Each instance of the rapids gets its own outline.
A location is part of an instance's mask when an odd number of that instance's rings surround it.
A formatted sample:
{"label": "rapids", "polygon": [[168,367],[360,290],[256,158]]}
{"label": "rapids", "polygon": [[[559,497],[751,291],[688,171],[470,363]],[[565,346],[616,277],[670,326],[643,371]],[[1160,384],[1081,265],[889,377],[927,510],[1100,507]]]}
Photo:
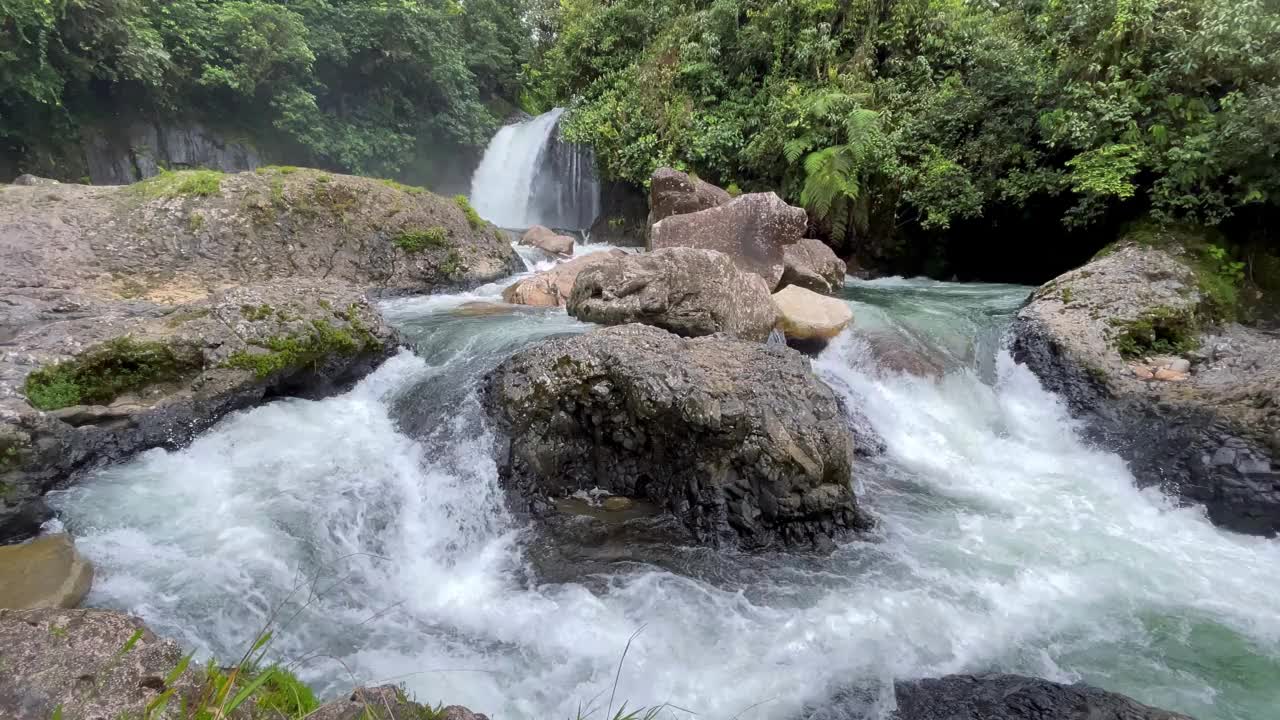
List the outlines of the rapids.
{"label": "rapids", "polygon": [[[345,394],[320,401],[286,399],[230,416],[181,451],[153,450],[49,498],[100,573],[87,605],[127,609],[206,656],[237,657],[265,623],[276,627],[271,653],[328,696],[360,683],[401,682],[422,701],[464,704],[501,720],[604,717],[606,706],[670,703],[675,717],[787,719],[837,686],[855,684],[885,698],[891,679],[988,670],[1023,672],[1062,681],[1081,680],[1205,720],[1264,720],[1280,706],[1280,543],[1218,531],[1194,508],[1177,508],[1154,490],[1137,491],[1122,460],[1084,445],[1062,404],[1001,349],[1000,334],[1029,288],[891,279],[845,284],[858,324],[813,362],[818,374],[867,416],[886,443],[883,455],[858,461],[859,497],[880,521],[874,536],[844,544],[831,558],[778,554],[754,557],[669,549],[697,557],[686,573],[640,562],[619,562],[566,582],[542,583],[528,556],[534,535],[505,512],[475,389],[485,371],[520,345],[588,328],[562,312],[526,309],[490,315],[465,312],[465,302],[496,299],[501,283],[463,294],[391,300],[383,311],[414,343]],[[871,349],[876,338],[927,356],[945,372],[938,378],[908,376],[879,366]],[[613,693],[614,675],[634,633]]]}

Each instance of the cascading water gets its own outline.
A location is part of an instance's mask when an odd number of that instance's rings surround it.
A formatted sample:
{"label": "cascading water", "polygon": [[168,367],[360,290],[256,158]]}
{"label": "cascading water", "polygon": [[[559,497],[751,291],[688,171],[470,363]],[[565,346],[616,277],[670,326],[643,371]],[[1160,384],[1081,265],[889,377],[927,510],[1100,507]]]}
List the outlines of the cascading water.
{"label": "cascading water", "polygon": [[589,227],[600,211],[600,191],[594,168],[594,158],[590,149],[560,140],[557,126],[564,109],[557,108],[524,122],[508,125],[500,129],[488,146],[472,181],[471,202],[482,217],[500,226],[510,228],[526,228],[536,224],[557,228],[581,229]]}
{"label": "cascading water", "polygon": [[[501,283],[469,293],[392,301],[383,308],[418,349],[398,355],[348,393],[322,401],[286,400],[230,416],[183,451],[152,451],[51,498],[99,572],[89,604],[126,609],[205,654],[237,657],[277,605],[287,605],[271,651],[330,696],[356,682],[401,682],[422,701],[460,703],[505,720],[573,718],[580,706],[603,718],[623,647],[639,627],[620,675],[613,706],[670,703],[710,719],[785,720],[841,684],[883,689],[894,678],[992,670],[1022,672],[1064,681],[1079,679],[1206,720],[1263,720],[1280,707],[1279,544],[1218,531],[1195,509],[1175,508],[1154,490],[1138,491],[1122,461],[1083,444],[1061,403],[998,347],[997,338],[1028,288],[889,280],[850,284],[845,290],[859,323],[813,363],[821,377],[868,417],[887,445],[884,454],[858,462],[860,500],[880,517],[876,536],[845,544],[830,558],[782,554],[748,556],[670,548],[672,563],[654,565],[619,556],[604,564],[548,566],[538,536],[506,513],[475,388],[486,369],[526,342],[588,328],[560,312],[515,307],[507,314],[469,314],[462,303],[496,297]],[[938,378],[900,374],[881,364],[887,349],[941,370]]]}

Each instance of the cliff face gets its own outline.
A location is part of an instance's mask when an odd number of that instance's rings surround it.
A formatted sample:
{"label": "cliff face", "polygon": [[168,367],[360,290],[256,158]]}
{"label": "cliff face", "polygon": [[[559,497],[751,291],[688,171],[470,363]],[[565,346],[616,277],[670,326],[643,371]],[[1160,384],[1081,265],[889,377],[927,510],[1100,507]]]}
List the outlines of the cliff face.
{"label": "cliff face", "polygon": [[139,120],[123,126],[87,128],[82,132],[81,150],[84,156],[88,177],[95,185],[123,185],[156,176],[162,168],[172,170],[204,168],[227,172],[237,172],[255,169],[263,164],[260,154],[254,146],[246,140],[232,138],[196,122],[148,121]]}

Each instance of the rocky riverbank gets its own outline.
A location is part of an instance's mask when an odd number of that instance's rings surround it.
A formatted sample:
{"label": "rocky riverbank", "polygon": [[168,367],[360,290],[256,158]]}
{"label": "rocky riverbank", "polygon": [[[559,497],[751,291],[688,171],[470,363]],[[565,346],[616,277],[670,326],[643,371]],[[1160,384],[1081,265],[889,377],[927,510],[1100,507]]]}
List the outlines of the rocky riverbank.
{"label": "rocky riverbank", "polygon": [[1155,485],[1184,500],[1205,506],[1212,522],[1240,532],[1273,535],[1280,531],[1280,333],[1234,322],[1223,282],[1203,261],[1204,241],[1188,240],[1169,230],[1156,230],[1123,239],[1093,261],[1040,287],[1017,317],[1011,334],[1014,357],[1034,370],[1047,388],[1062,396],[1074,414],[1085,420],[1091,438],[1125,458],[1140,484]]}
{"label": "rocky riverbank", "polygon": [[0,186],[0,539],[27,536],[47,516],[39,500],[44,493],[102,463],[120,460],[146,448],[179,446],[226,413],[280,395],[323,396],[365,374],[393,352],[399,340],[368,301],[371,296],[465,287],[508,275],[522,266],[503,235],[478,217],[467,204],[394,183],[292,168],[262,168],[256,172],[227,175],[210,171],[171,172],[128,187],[93,187],[67,184]]}

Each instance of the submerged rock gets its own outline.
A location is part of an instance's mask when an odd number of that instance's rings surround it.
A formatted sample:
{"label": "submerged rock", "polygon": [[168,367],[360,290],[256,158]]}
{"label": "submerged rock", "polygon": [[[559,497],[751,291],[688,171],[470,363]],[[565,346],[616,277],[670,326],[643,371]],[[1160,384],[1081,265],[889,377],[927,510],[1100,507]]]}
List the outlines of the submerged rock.
{"label": "submerged rock", "polygon": [[90,591],[93,575],[93,566],[79,554],[70,536],[64,533],[42,537],[25,544],[0,547],[0,608],[17,610],[39,608],[75,608]]}
{"label": "submerged rock", "polygon": [[853,319],[852,309],[844,301],[822,295],[792,284],[772,295],[772,301],[777,309],[779,326],[789,340],[824,344],[844,330]]}
{"label": "submerged rock", "polygon": [[[1204,504],[1212,522],[1240,532],[1274,535],[1280,525],[1280,335],[1231,323],[1215,330],[1195,271],[1182,246],[1121,243],[1111,252],[1040,287],[1017,316],[1012,329],[1012,354],[1036,373],[1046,388],[1062,396],[1075,416],[1085,418],[1091,439],[1125,457],[1139,485],[1156,485],[1187,501]],[[1201,359],[1194,366],[1176,354],[1200,353]]]}
{"label": "submerged rock", "polygon": [[723,205],[732,199],[728,192],[716,186],[682,172],[669,168],[658,168],[651,177],[648,222],[649,228],[670,216],[692,213]]}
{"label": "submerged rock", "polygon": [[638,322],[662,328],[682,336],[693,337],[722,333],[749,340],[765,340],[774,326],[777,316],[765,284],[757,275],[740,271],[728,257],[718,252],[688,248],[671,248],[640,255],[616,254],[596,263],[578,275],[567,305],[570,314],[584,321],[612,325]]}
{"label": "submerged rock", "polygon": [[804,238],[791,245],[785,246],[783,256],[784,268],[779,287],[798,286],[818,293],[832,293],[843,287],[846,270],[846,265],[829,246],[819,240],[808,238]]}
{"label": "submerged rock", "polygon": [[897,709],[892,717],[896,720],[1026,720],[1189,720],[1187,716],[1143,705],[1125,696],[1085,685],[1065,685],[1041,679],[1009,674],[988,674],[984,675],[952,675],[939,678],[895,683]]}
{"label": "submerged rock", "polygon": [[845,418],[833,392],[812,373],[804,356],[787,348],[720,337],[684,339],[653,327],[632,324],[544,342],[514,354],[485,379],[485,403],[503,438],[498,449],[499,472],[514,506],[541,514],[552,510],[551,500],[598,487],[612,494],[648,499],[678,516],[701,542],[735,543],[751,548],[788,544],[827,547],[832,539],[872,524],[857,504],[851,486],[853,447]]}
{"label": "submerged rock", "polygon": [[152,447],[178,446],[226,413],[276,395],[320,395],[340,389],[376,366],[399,342],[367,298],[371,294],[414,292],[485,282],[506,275],[520,262],[508,243],[456,201],[374,180],[280,167],[231,176],[209,171],[168,173],[131,187],[56,186],[6,188],[0,208],[0,429],[0,541],[32,535],[45,515],[38,499],[57,483],[73,480],[92,468]]}
{"label": "submerged rock", "polygon": [[574,251],[574,240],[571,236],[560,235],[542,225],[534,225],[523,234],[520,240],[521,245],[535,247],[553,255],[566,256],[572,255]]}
{"label": "submerged rock", "polygon": [[610,258],[627,255],[624,251],[615,249],[607,252],[594,252],[557,265],[552,269],[521,279],[504,289],[502,296],[506,303],[543,307],[553,307],[566,305],[580,273],[587,268],[610,261]]}
{"label": "submerged rock", "polygon": [[1038,678],[1007,674],[982,674],[978,675],[949,675],[944,677],[895,682],[891,701],[875,686],[853,685],[839,689],[825,702],[811,706],[796,716],[795,720],[1193,720],[1187,716],[1143,705],[1123,695],[1082,684],[1066,685]]}
{"label": "submerged rock", "polygon": [[719,251],[729,256],[740,269],[763,277],[769,290],[777,288],[784,270],[784,249],[800,240],[807,225],[807,216],[804,210],[787,204],[775,194],[771,192],[744,194],[723,205],[693,213],[668,217],[652,225],[649,249],[656,250],[677,247],[689,247]]}

